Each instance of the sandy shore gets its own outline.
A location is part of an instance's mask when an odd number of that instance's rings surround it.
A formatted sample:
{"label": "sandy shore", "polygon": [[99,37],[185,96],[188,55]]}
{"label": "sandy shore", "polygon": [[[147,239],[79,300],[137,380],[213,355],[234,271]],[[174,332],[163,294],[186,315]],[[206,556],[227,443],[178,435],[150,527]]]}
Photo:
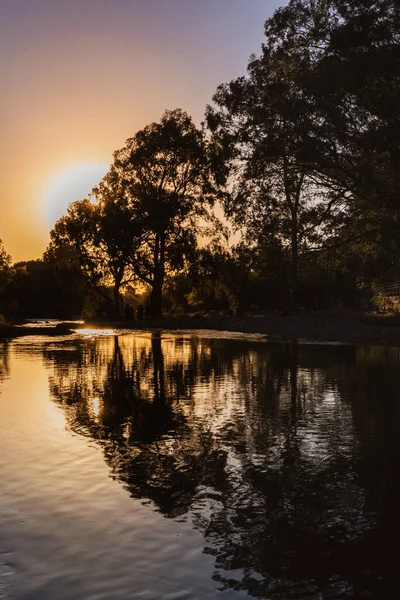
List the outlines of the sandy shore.
{"label": "sandy shore", "polygon": [[[276,313],[239,317],[219,316],[211,317],[193,316],[166,317],[129,323],[125,321],[108,323],[93,322],[82,325],[83,328],[107,328],[137,330],[161,329],[168,330],[211,330],[262,334],[272,340],[293,341],[357,343],[376,344],[400,345],[400,317],[380,317],[368,315],[362,313],[318,311],[287,316]],[[49,327],[18,327],[10,325],[0,326],[0,338],[6,339],[29,335],[52,336],[65,335],[76,331],[66,324],[55,328]]]}

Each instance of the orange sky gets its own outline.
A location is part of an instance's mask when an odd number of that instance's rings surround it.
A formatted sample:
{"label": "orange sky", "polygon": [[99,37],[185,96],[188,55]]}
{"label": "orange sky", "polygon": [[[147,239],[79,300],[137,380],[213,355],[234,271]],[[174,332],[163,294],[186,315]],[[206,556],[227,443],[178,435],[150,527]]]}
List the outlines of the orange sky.
{"label": "orange sky", "polygon": [[[0,100],[0,142],[1,164],[0,191],[0,237],[14,261],[40,257],[47,245],[51,221],[63,209],[69,194],[79,193],[73,180],[86,164],[93,174],[110,164],[113,151],[123,145],[124,141],[147,123],[159,119],[165,109],[183,108],[200,123],[205,108],[218,84],[244,73],[249,54],[260,51],[265,20],[281,2],[277,0],[130,0],[0,0],[0,69],[2,81]],[[60,204],[52,211],[51,202]]]}

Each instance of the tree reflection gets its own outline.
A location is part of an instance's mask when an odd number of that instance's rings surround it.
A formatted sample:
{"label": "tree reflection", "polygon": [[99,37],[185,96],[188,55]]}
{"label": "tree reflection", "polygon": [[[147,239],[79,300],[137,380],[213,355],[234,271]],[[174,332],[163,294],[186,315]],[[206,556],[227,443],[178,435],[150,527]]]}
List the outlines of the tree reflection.
{"label": "tree reflection", "polygon": [[5,341],[0,341],[0,385],[7,376],[8,376],[9,372],[9,342]]}
{"label": "tree reflection", "polygon": [[[398,491],[398,402],[398,356],[385,352],[369,356],[359,347],[276,345],[219,339],[189,339],[156,335],[132,335],[96,340],[80,340],[73,351],[50,350],[44,353],[52,372],[50,387],[53,397],[64,406],[70,428],[99,441],[113,476],[122,482],[133,497],[152,501],[164,516],[188,515],[207,540],[205,551],[215,555],[215,578],[224,587],[244,588],[252,595],[277,597],[288,592],[276,590],[276,579],[316,579],[315,590],[335,572],[362,587],[367,573],[378,566],[388,574],[381,543],[395,521],[395,495]],[[383,412],[377,404],[377,393],[386,394],[389,384],[392,396],[386,397]]]}
{"label": "tree reflection", "polygon": [[154,335],[135,347],[122,349],[118,337],[114,336],[112,352],[107,341],[93,348],[90,342],[81,344],[77,352],[68,354],[69,364],[65,362],[67,357],[61,354],[62,361],[58,362],[59,352],[46,353],[54,368],[50,386],[52,395],[66,407],[69,423],[73,429],[97,439],[104,447],[105,456],[114,476],[120,479],[134,497],[151,499],[162,513],[172,516],[186,513],[203,472],[211,460],[214,469],[218,461],[212,443],[212,438],[201,425],[196,432],[192,430],[179,399],[190,395],[191,377],[187,377],[179,362],[171,361],[165,366],[160,336]]}

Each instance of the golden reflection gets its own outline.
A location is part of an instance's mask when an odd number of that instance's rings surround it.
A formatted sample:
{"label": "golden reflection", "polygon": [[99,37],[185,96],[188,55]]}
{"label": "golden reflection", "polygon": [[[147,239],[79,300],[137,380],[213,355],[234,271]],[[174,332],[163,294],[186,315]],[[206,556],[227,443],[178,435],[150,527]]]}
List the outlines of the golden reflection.
{"label": "golden reflection", "polygon": [[75,330],[77,333],[81,334],[86,337],[94,337],[108,335],[112,335],[116,332],[112,329],[103,329],[87,328],[84,328]]}
{"label": "golden reflection", "polygon": [[92,416],[95,420],[98,420],[101,414],[102,410],[102,402],[99,397],[89,398],[89,411]]}
{"label": "golden reflection", "polygon": [[[309,365],[306,350],[304,367],[299,363],[296,349],[282,347],[278,352],[266,346],[243,350],[232,341],[219,339],[213,340],[169,334],[147,333],[117,336],[113,330],[87,328],[79,331],[83,337],[75,356],[69,355],[70,360],[52,363],[55,370],[51,382],[52,395],[70,406],[82,400],[75,417],[83,428],[91,431],[94,436],[103,435],[96,428],[108,427],[126,440],[142,436],[150,441],[157,439],[165,454],[170,454],[169,442],[170,430],[182,419],[188,423],[206,423],[207,434],[217,440],[223,431],[241,438],[249,449],[257,447],[256,434],[271,439],[271,453],[274,457],[274,468],[282,467],[288,441],[283,423],[289,422],[293,428],[296,451],[303,461],[318,465],[322,458],[331,456],[333,451],[345,455],[351,454],[356,444],[351,425],[352,416],[348,405],[338,400],[337,381],[329,377],[324,369]],[[193,448],[200,444],[201,430],[193,438]],[[274,417],[266,419],[261,417],[260,406]],[[305,428],[302,424],[305,415],[313,415]],[[234,455],[232,446],[227,452],[229,463]],[[336,423],[342,423],[343,432],[340,436]]]}

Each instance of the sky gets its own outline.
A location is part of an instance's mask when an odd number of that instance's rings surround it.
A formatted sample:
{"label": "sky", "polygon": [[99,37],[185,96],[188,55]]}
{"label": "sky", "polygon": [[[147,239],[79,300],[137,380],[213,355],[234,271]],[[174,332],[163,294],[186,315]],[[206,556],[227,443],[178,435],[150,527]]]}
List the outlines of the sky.
{"label": "sky", "polygon": [[49,231],[71,201],[84,198],[107,170],[114,151],[146,124],[158,120],[166,109],[183,108],[199,124],[217,86],[245,73],[249,55],[261,51],[264,22],[284,0],[0,0],[0,176],[0,237],[14,261],[28,260],[41,257],[49,241]]}

